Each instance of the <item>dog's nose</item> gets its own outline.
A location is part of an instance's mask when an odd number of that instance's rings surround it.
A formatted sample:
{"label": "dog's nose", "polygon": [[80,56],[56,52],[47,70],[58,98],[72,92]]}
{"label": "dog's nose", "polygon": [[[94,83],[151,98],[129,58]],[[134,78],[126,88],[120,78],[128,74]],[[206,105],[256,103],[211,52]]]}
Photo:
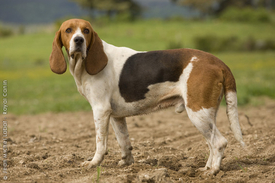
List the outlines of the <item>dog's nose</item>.
{"label": "dog's nose", "polygon": [[81,37],[75,37],[74,40],[75,43],[79,45],[81,45],[84,41],[85,40]]}

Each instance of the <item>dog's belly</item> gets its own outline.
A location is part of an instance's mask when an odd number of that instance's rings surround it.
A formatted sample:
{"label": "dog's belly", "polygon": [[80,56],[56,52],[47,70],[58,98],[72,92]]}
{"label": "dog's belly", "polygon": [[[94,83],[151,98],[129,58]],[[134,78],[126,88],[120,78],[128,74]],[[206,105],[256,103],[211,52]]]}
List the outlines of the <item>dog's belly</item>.
{"label": "dog's belly", "polygon": [[[176,111],[178,112],[182,112],[184,107],[184,101],[181,95],[178,82],[163,82],[165,83],[160,83],[148,86],[149,91],[146,94],[144,99],[138,101],[132,102],[126,102],[119,94],[119,97],[115,97],[113,98],[111,102],[112,110],[112,115],[115,117],[124,117],[136,115],[145,114],[173,106],[176,106]],[[113,99],[117,98],[117,100]]]}

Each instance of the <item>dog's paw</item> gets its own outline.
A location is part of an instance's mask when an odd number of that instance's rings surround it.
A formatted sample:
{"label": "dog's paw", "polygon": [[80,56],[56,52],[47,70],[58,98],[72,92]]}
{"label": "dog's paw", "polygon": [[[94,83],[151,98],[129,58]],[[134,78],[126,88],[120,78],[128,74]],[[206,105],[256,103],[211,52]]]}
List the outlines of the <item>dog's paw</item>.
{"label": "dog's paw", "polygon": [[134,162],[133,156],[131,155],[132,156],[127,156],[127,157],[119,161],[118,166],[127,166],[133,164]]}
{"label": "dog's paw", "polygon": [[204,172],[210,169],[211,168],[206,166],[202,168],[198,168],[197,170],[203,172]]}
{"label": "dog's paw", "polygon": [[83,161],[85,162],[81,163],[81,166],[84,167],[88,168],[88,169],[98,166],[99,164],[94,163],[91,161]]}
{"label": "dog's paw", "polygon": [[203,172],[202,175],[204,177],[210,177],[217,174],[220,170],[218,169],[212,169],[214,168],[210,169],[209,167],[205,167],[197,169],[202,172]]}
{"label": "dog's paw", "polygon": [[84,167],[89,167],[89,166],[91,162],[92,161],[85,161],[81,163],[81,166]]}
{"label": "dog's paw", "polygon": [[134,162],[126,162],[125,160],[121,160],[118,162],[118,166],[127,166],[132,164]]}

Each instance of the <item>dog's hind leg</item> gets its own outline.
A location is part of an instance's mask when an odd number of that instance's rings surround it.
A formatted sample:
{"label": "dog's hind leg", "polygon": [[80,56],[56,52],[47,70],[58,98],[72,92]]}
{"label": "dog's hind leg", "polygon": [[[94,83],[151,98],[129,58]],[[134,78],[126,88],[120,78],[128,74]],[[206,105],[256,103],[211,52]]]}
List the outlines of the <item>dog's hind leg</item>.
{"label": "dog's hind leg", "polygon": [[111,117],[111,124],[115,132],[116,137],[119,145],[121,149],[122,155],[122,159],[119,163],[119,166],[128,165],[129,165],[135,162],[134,161],[131,151],[132,151],[131,141],[130,143],[129,136],[127,126],[125,118],[115,118]]}
{"label": "dog's hind leg", "polygon": [[201,170],[207,170],[209,169],[208,173],[216,175],[219,172],[222,158],[224,150],[227,145],[227,141],[221,134],[217,128],[215,124],[216,110],[218,109],[212,108],[207,109],[203,108],[200,110],[195,112],[191,109],[187,107],[186,106],[186,110],[190,119],[197,129],[202,133],[206,140],[210,149],[210,155],[205,167]]}

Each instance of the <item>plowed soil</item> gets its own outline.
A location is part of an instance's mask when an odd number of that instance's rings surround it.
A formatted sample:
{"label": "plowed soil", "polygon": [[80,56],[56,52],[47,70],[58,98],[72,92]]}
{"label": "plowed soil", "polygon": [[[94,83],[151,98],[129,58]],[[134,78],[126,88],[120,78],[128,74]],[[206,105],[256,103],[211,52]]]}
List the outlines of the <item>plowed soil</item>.
{"label": "plowed soil", "polygon": [[[275,102],[269,100],[264,106],[239,108],[239,116],[245,142],[247,146],[244,150],[234,138],[225,113],[225,107],[221,107],[218,114],[217,123],[218,128],[228,141],[221,167],[221,171],[215,176],[207,176],[196,169],[205,166],[209,153],[208,147],[203,137],[190,121],[186,113],[176,114],[173,108],[146,115],[127,118],[127,122],[134,155],[135,163],[127,167],[121,167],[117,165],[121,157],[120,150],[113,131],[110,126],[108,146],[109,152],[100,167],[88,169],[80,167],[81,162],[91,158],[95,151],[95,133],[92,112],[57,113],[59,114],[50,113],[37,115],[28,115],[18,116],[10,114],[7,115],[9,133],[8,134],[8,178],[7,182],[61,182],[68,183],[97,182],[105,183],[124,182],[237,182],[275,182]],[[3,169],[3,156],[0,155],[1,169]],[[1,183],[5,174],[1,170],[0,175]]]}

